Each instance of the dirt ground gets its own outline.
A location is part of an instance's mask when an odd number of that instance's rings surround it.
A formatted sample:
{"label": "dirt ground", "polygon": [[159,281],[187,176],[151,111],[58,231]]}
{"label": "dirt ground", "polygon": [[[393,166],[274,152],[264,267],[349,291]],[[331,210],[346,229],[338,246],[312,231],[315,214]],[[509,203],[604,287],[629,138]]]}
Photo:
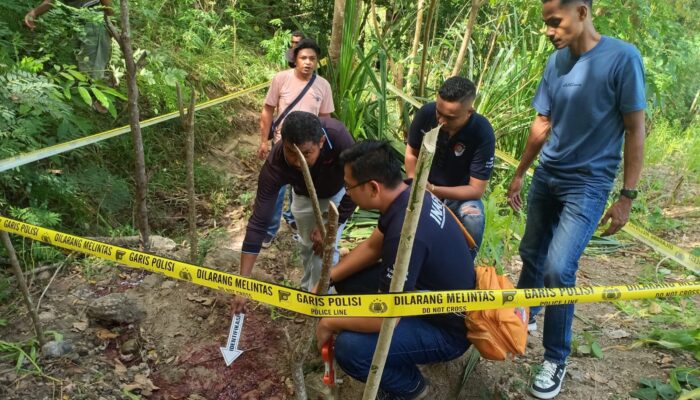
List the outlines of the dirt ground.
{"label": "dirt ground", "polygon": [[[250,303],[240,344],[246,352],[227,368],[218,349],[226,340],[230,323],[229,296],[212,290],[92,259],[78,259],[62,268],[53,280],[51,273],[38,275],[32,282],[32,291],[36,300],[47,286],[39,307],[39,315],[46,330],[60,334],[72,344],[72,351],[60,358],[39,357],[42,374],[16,371],[16,359],[0,358],[0,399],[13,399],[204,399],[293,399],[294,391],[287,364],[288,347],[284,338],[285,329],[294,337],[315,321],[308,317],[300,324],[291,314]],[[636,301],[624,308],[610,303],[577,305],[574,333],[580,342],[584,331],[593,336],[602,349],[603,359],[576,353],[571,356],[568,376],[559,399],[627,399],[642,378],[658,378],[666,382],[670,370],[676,367],[700,367],[689,352],[677,352],[653,347],[632,345],[649,330],[660,325],[646,318],[658,312],[651,302]],[[628,246],[612,254],[583,256],[578,276],[579,285],[593,285],[639,283],[642,276],[653,276],[659,267],[668,270],[666,281],[688,280],[688,275],[681,267],[673,266],[644,246],[630,241]],[[542,356],[541,334],[536,332],[531,338],[526,355],[507,362],[480,362],[456,398],[463,399],[528,399],[527,387]],[[213,150],[209,156],[213,167],[231,170],[236,182],[235,190],[240,193],[254,190],[257,164],[252,152],[255,134],[252,129]],[[217,223],[224,226],[226,234],[215,241],[204,264],[234,273],[249,210],[243,205],[232,205]],[[257,277],[277,282],[298,283],[300,272],[291,232],[284,226],[279,238],[270,249],[264,252],[256,265]],[[86,308],[98,298],[116,292],[125,293],[146,311],[145,319],[135,324],[107,325],[88,319]],[[320,382],[324,365],[314,349],[307,359],[305,370],[310,398],[361,399],[363,386],[346,376],[337,389],[331,391]],[[465,358],[450,363],[423,367],[432,384],[431,398],[452,399],[461,379]],[[8,325],[0,327],[0,341],[17,342],[34,336],[23,305],[18,297],[0,307],[0,319],[8,318]],[[700,228],[692,221],[666,239],[686,248],[700,247]],[[700,301],[697,297],[678,303],[681,310],[696,310]],[[516,278],[520,267],[517,256],[508,263],[507,272]],[[170,256],[184,258],[187,248],[174,250]],[[21,367],[32,370],[26,359]]]}

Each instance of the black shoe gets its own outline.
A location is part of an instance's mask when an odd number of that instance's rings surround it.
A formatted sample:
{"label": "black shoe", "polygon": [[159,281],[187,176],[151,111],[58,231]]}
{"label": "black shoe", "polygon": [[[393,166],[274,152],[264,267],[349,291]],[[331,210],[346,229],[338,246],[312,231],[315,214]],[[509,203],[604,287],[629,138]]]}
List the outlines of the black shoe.
{"label": "black shoe", "polygon": [[533,396],[540,399],[551,399],[555,397],[559,394],[566,371],[566,364],[558,365],[549,361],[545,360],[541,369],[536,376],[533,383],[530,388],[530,391]]}

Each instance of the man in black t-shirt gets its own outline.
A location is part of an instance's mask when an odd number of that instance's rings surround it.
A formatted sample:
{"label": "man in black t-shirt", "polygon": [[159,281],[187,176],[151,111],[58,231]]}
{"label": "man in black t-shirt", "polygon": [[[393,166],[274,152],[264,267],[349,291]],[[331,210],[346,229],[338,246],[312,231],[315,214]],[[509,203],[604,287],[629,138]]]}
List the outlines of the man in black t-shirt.
{"label": "man in black t-shirt", "polygon": [[[396,159],[390,145],[386,142],[364,141],[341,153],[341,160],[344,164],[344,178],[346,191],[359,207],[365,209],[378,209],[380,213],[378,225],[369,238],[344,257],[331,271],[331,281],[339,294],[388,292],[393,273],[402,228],[411,188],[410,181],[402,182],[400,161]],[[468,347],[463,312],[450,314],[403,317],[396,327],[380,386],[385,398],[424,398],[427,394],[427,386],[416,365],[448,361],[460,356]],[[404,291],[466,290],[475,288],[475,280],[473,262],[458,223],[448,214],[440,200],[426,191],[420,218],[416,232]],[[335,357],[341,368],[356,380],[366,381],[383,319],[382,318],[324,318],[319,321],[316,334],[319,348],[335,333]]]}
{"label": "man in black t-shirt", "polygon": [[[476,95],[476,89],[473,83],[465,78],[455,76],[446,80],[438,91],[437,101],[424,105],[416,114],[410,128],[405,156],[405,169],[409,178],[413,177],[420,148],[425,133],[442,124],[438,138],[436,151],[429,177],[428,190],[444,201],[447,206],[459,217],[466,229],[475,241],[478,248],[481,244],[485,225],[484,208],[482,199],[493,168],[495,149],[495,138],[492,126],[485,117],[475,112],[473,105]],[[472,249],[472,257],[476,256],[476,249]]]}

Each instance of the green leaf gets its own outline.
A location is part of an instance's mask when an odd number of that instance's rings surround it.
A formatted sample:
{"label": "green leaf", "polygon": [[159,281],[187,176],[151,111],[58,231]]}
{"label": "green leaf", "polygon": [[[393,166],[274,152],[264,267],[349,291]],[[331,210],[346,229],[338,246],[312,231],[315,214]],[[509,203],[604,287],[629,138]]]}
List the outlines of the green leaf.
{"label": "green leaf", "polygon": [[641,388],[643,389],[638,389],[633,391],[629,393],[631,397],[636,398],[642,400],[656,400],[657,398],[657,392],[655,389],[651,388]]}
{"label": "green leaf", "polygon": [[75,70],[69,69],[68,72],[71,75],[81,82],[85,82],[87,81],[87,77],[83,74]]}
{"label": "green leaf", "polygon": [[657,379],[643,378],[641,378],[639,384],[645,387],[654,388],[658,385],[663,383]]}
{"label": "green leaf", "polygon": [[107,107],[107,109],[110,115],[115,119],[117,118],[117,114],[116,109],[113,103],[111,101]]}
{"label": "green leaf", "polygon": [[657,385],[656,389],[660,397],[664,400],[672,400],[676,398],[676,392],[671,385],[667,384],[659,384],[661,385]]}
{"label": "green leaf", "polygon": [[587,355],[591,354],[591,346],[590,346],[586,344],[581,344],[583,345],[578,346],[577,351],[579,353]]}
{"label": "green leaf", "polygon": [[95,87],[91,87],[91,90],[95,97],[100,103],[100,104],[106,108],[108,108],[110,103],[109,99],[104,95],[102,91],[101,91]]}
{"label": "green leaf", "polygon": [[595,341],[591,343],[591,350],[594,357],[601,359],[603,358],[603,352],[598,342]]}
{"label": "green leaf", "polygon": [[76,81],[75,80],[75,78],[71,75],[69,73],[63,72],[58,73],[69,81],[72,82]]}
{"label": "green leaf", "polygon": [[85,103],[86,105],[91,106],[92,106],[92,99],[88,91],[85,87],[79,86],[78,87],[78,92]]}
{"label": "green leaf", "polygon": [[695,390],[688,392],[682,393],[678,398],[678,400],[691,400],[700,398],[700,389],[695,389]]}
{"label": "green leaf", "polygon": [[103,93],[111,95],[118,98],[122,100],[127,100],[126,96],[120,92],[112,88],[100,85],[100,89]]}
{"label": "green leaf", "polygon": [[67,100],[71,100],[72,99],[71,90],[70,92],[71,86],[70,84],[66,84],[66,86],[64,86],[63,93],[64,96]]}

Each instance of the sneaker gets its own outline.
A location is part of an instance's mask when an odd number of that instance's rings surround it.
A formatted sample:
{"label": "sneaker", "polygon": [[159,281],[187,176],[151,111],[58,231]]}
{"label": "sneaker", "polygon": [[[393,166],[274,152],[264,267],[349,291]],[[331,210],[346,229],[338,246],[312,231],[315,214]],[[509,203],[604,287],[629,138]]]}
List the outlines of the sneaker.
{"label": "sneaker", "polygon": [[533,383],[530,388],[530,391],[533,396],[540,399],[551,399],[555,397],[559,394],[566,371],[566,364],[560,365],[545,360],[541,369],[536,376]]}
{"label": "sneaker", "polygon": [[528,333],[536,332],[538,327],[537,328],[537,323],[535,317],[533,316],[532,315],[529,319],[527,329]]}
{"label": "sneaker", "polygon": [[430,384],[428,380],[424,378],[424,386],[421,392],[412,397],[407,397],[393,394],[385,391],[381,388],[378,389],[377,395],[375,399],[378,400],[422,400],[427,398],[429,394],[429,388]]}
{"label": "sneaker", "polygon": [[266,236],[262,243],[262,248],[267,249],[267,248],[271,247],[273,241],[275,237],[270,235],[266,235]]}

